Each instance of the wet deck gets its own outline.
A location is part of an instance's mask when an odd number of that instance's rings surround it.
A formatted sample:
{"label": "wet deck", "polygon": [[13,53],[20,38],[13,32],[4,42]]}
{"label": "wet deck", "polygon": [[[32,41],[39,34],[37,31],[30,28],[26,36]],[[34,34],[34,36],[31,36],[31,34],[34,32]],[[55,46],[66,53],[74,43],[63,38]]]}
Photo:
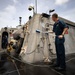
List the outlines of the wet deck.
{"label": "wet deck", "polygon": [[[8,60],[6,60],[4,57],[5,62],[4,65],[2,67],[0,67],[0,75],[75,75],[75,54],[71,54],[66,56],[66,64],[67,64],[67,68],[66,71],[59,72],[57,71],[54,68],[50,67],[50,65],[47,65],[43,63],[38,63],[36,65],[33,65],[33,64],[24,64],[18,61],[13,61],[13,62],[10,60],[10,58],[8,58]],[[0,62],[0,64],[4,64]],[[6,56],[3,56],[6,57]],[[1,69],[2,68],[2,69]]]}

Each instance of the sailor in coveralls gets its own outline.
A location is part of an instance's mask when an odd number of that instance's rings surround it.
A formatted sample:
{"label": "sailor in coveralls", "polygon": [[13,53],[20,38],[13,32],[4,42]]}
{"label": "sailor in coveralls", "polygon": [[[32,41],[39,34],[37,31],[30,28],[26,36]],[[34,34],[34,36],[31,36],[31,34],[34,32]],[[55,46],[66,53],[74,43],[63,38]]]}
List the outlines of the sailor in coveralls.
{"label": "sailor in coveralls", "polygon": [[56,70],[61,71],[66,70],[66,66],[65,57],[65,49],[64,45],[65,39],[64,37],[65,33],[69,28],[63,21],[59,20],[58,16],[59,15],[55,13],[52,15],[52,19],[55,23],[53,27],[53,33],[54,31],[56,36],[55,39],[55,45],[57,58],[56,64],[54,66]]}

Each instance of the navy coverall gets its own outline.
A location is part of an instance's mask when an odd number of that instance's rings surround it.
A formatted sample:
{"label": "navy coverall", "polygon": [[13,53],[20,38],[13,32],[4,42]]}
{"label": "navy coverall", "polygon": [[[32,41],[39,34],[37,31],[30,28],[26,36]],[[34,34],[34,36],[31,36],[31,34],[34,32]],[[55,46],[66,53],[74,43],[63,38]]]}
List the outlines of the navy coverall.
{"label": "navy coverall", "polygon": [[58,64],[56,65],[62,68],[66,68],[65,57],[65,49],[64,45],[65,39],[64,37],[60,39],[60,38],[57,36],[62,35],[64,28],[67,28],[68,27],[63,21],[59,20],[54,24],[53,31],[53,33],[54,31],[56,36],[55,39],[55,44],[56,50],[57,60],[56,64]]}

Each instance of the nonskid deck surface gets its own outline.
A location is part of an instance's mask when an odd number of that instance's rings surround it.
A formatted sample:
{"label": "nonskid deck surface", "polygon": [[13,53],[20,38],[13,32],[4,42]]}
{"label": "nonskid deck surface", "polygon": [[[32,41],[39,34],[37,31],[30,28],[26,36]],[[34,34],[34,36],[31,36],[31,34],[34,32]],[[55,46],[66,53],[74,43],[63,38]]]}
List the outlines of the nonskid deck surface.
{"label": "nonskid deck surface", "polygon": [[[11,62],[11,58],[9,58],[6,60],[5,61],[4,65],[1,67],[3,68],[2,70],[0,66],[0,75],[75,75],[75,54],[71,54],[66,56],[66,61],[67,67],[66,71],[59,72],[54,69],[55,68],[49,67],[51,66],[42,62],[34,64],[25,64],[18,61],[12,60]],[[0,64],[2,64],[1,62]]]}

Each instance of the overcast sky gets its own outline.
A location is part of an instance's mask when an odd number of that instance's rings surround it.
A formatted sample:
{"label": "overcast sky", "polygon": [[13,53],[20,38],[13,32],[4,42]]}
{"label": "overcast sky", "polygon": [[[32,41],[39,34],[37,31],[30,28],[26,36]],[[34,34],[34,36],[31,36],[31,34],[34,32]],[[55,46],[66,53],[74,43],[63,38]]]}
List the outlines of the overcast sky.
{"label": "overcast sky", "polygon": [[[16,27],[19,23],[18,17],[20,16],[24,19],[22,19],[22,24],[26,23],[28,20],[28,18],[31,14],[32,16],[32,11],[28,11],[28,6],[31,5],[35,5],[34,2],[35,4],[35,0],[0,0],[0,28],[7,26],[12,27]],[[38,0],[38,13],[42,13],[43,12],[48,13],[49,9],[54,9],[57,11],[54,11],[60,15],[58,16],[60,16],[67,19],[72,21],[75,22],[75,0]]]}

